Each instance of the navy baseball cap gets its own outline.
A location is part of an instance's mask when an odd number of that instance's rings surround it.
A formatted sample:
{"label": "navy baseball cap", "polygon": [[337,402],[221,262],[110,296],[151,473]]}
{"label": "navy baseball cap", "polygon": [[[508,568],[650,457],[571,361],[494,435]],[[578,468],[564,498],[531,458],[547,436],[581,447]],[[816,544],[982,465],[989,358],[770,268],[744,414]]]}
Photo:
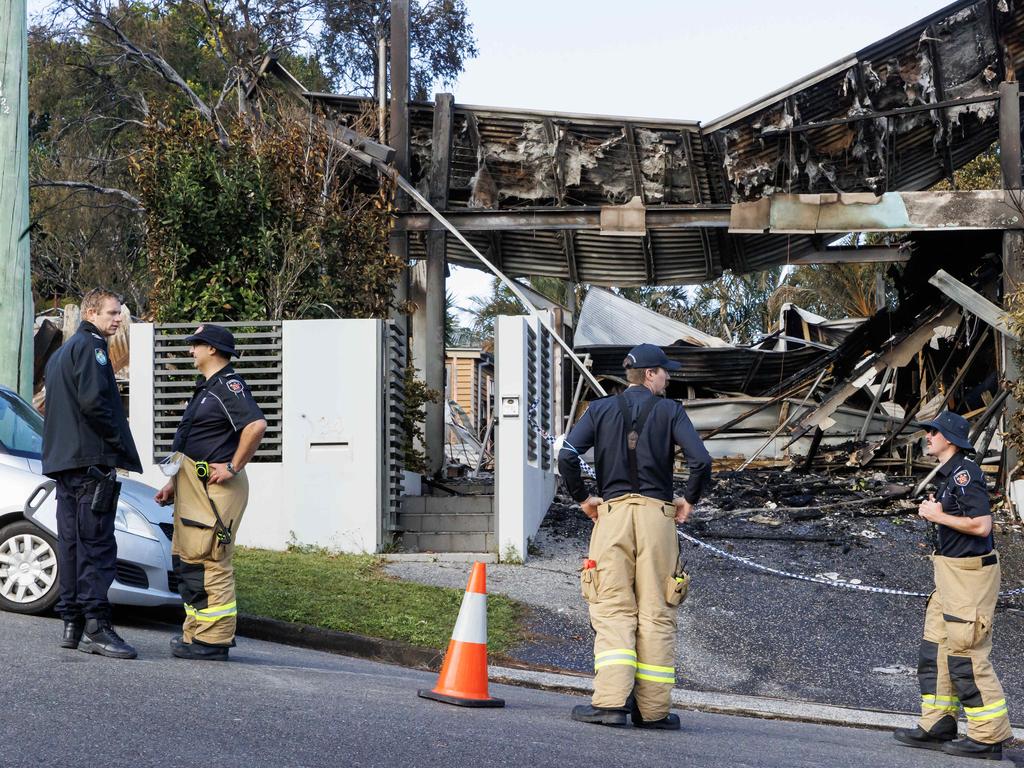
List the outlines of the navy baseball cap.
{"label": "navy baseball cap", "polygon": [[237,355],[234,336],[230,331],[223,327],[211,324],[200,324],[194,333],[185,339],[190,344],[202,343],[211,346],[230,357]]}
{"label": "navy baseball cap", "polygon": [[969,424],[963,416],[949,411],[944,411],[932,420],[919,423],[921,427],[934,429],[939,432],[952,444],[966,450],[974,450],[973,446],[969,440]]}
{"label": "navy baseball cap", "polygon": [[624,360],[624,368],[652,368],[661,367],[668,371],[677,371],[681,369],[681,363],[669,359],[661,347],[651,344],[640,344],[632,349]]}

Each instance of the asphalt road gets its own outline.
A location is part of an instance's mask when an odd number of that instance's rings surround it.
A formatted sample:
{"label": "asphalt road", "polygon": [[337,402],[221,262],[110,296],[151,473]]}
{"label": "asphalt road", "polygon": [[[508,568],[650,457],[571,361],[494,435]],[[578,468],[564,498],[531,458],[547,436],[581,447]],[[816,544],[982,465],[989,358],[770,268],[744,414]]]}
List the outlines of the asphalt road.
{"label": "asphalt road", "polygon": [[568,718],[570,707],[586,699],[524,688],[492,686],[492,694],[507,699],[505,709],[461,709],[416,697],[416,689],[433,685],[432,674],[242,638],[229,664],[189,662],[170,657],[166,627],[121,623],[122,634],[141,651],[138,661],[116,661],[57,648],[59,624],[55,619],[0,613],[0,639],[5,655],[0,681],[4,707],[0,727],[0,768],[47,765],[105,767],[246,766],[525,766],[748,766],[759,768],[913,766],[933,768],[972,764],[962,759],[899,747],[883,732],[683,712],[684,730],[674,733],[621,730],[575,723]]}

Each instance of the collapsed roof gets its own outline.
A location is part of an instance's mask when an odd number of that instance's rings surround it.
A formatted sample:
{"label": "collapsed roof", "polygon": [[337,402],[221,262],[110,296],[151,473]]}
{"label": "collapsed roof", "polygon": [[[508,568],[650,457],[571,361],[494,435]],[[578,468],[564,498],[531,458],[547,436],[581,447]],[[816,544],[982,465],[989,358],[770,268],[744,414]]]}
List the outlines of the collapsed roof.
{"label": "collapsed roof", "polygon": [[[914,191],[927,189],[986,149],[997,137],[999,81],[1024,77],[1024,8],[1007,0],[961,0],[780,90],[704,125],[694,121],[602,116],[458,105],[452,110],[450,151],[439,156],[433,140],[434,104],[410,105],[411,178],[425,193],[432,168],[447,168],[447,218],[509,276],[546,275],[598,285],[677,284],[704,282],[726,270],[753,271],[781,264],[843,259],[849,255],[825,248],[820,238],[806,235],[729,234],[729,205],[780,192],[802,193]],[[644,234],[630,237],[601,236],[601,207],[624,204],[637,197],[646,209]],[[292,77],[288,87],[343,121],[351,121],[370,106],[365,98],[305,92]],[[424,213],[400,214],[397,230],[410,232],[410,256],[425,257],[425,234],[435,226]],[[447,239],[447,258],[458,265],[479,266],[474,257],[452,237]],[[282,80],[291,77],[275,64]]]}

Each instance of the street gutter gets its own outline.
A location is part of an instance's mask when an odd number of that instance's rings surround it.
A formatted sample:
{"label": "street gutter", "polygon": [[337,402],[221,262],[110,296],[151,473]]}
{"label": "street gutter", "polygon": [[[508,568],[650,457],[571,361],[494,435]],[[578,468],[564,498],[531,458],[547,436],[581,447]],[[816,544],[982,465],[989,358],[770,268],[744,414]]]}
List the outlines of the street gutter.
{"label": "street gutter", "polygon": [[[884,710],[860,709],[795,700],[691,690],[675,687],[671,693],[674,708],[718,714],[882,730],[914,727],[918,715]],[[238,614],[237,634],[244,637],[431,671],[439,670],[444,652],[397,641],[381,639],[245,614]],[[593,678],[561,670],[539,668],[535,666],[511,666],[517,662],[502,658],[503,666],[489,665],[489,679],[495,683],[578,694],[590,694],[593,690]],[[1024,739],[1024,727],[1014,727],[1013,734],[1016,739]]]}

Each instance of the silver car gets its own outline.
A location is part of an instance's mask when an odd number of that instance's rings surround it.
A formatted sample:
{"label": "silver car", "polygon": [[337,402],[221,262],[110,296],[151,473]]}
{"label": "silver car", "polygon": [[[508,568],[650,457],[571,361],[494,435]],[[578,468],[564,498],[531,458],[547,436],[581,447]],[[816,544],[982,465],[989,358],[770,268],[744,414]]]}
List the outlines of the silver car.
{"label": "silver car", "polygon": [[[60,566],[56,543],[56,502],[53,490],[54,482],[41,475],[43,420],[39,413],[10,389],[0,386],[0,608],[19,613],[36,614],[50,609],[59,597],[58,574]],[[181,602],[171,564],[170,543],[172,528],[171,507],[160,507],[153,499],[155,489],[138,482],[122,478],[122,487],[115,522],[117,549],[116,576],[107,596],[113,604],[145,606],[175,605]]]}

